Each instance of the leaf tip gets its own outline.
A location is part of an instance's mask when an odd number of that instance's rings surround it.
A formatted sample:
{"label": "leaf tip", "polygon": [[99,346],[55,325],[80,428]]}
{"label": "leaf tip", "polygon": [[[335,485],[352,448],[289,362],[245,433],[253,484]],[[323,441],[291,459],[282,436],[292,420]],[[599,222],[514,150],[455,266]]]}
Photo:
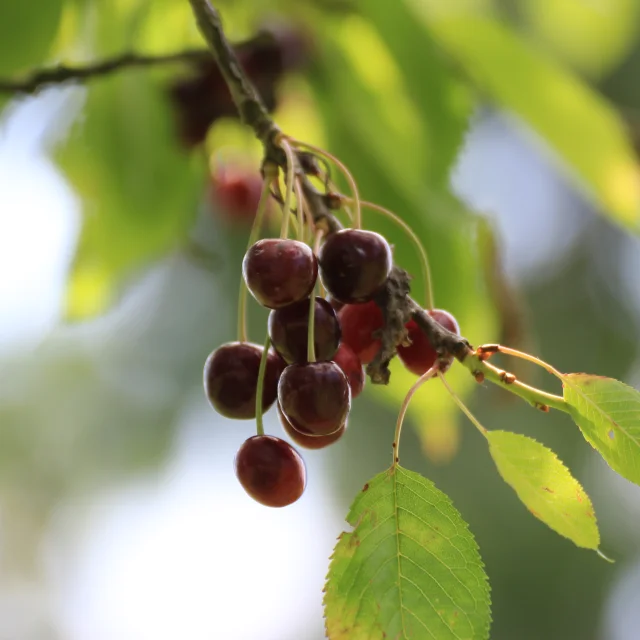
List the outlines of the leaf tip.
{"label": "leaf tip", "polygon": [[601,557],[602,559],[611,564],[615,564],[616,561],[614,559],[610,558],[607,556],[598,548],[599,549],[595,549],[597,555]]}

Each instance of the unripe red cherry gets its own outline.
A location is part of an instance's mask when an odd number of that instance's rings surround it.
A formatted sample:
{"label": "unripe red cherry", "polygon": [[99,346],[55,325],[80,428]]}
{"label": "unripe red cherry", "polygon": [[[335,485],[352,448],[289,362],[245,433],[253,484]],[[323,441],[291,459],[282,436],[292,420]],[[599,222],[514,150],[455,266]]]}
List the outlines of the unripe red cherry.
{"label": "unripe red cherry", "polygon": [[289,443],[279,438],[266,435],[257,435],[246,440],[237,452],[234,463],[236,476],[247,493],[256,501],[266,506],[275,507],[284,507],[298,500],[303,493],[306,485],[306,469],[302,457]]}
{"label": "unripe red cherry", "polygon": [[378,352],[381,346],[381,340],[373,335],[384,327],[383,313],[374,301],[361,304],[348,304],[341,309],[338,315],[342,331],[342,342],[348,345],[360,359],[363,365],[371,362]]}
{"label": "unripe red cherry", "polygon": [[360,303],[368,301],[381,289],[390,273],[392,265],[392,257],[389,245],[382,236],[374,232],[355,229],[344,229],[330,235],[321,247],[318,257],[320,277],[324,286],[331,296],[344,303]]}
{"label": "unripe red cherry", "polygon": [[225,220],[229,223],[250,226],[254,219],[260,199],[263,183],[259,173],[242,169],[238,167],[221,166],[211,179],[210,186],[210,196],[214,210]]}
{"label": "unripe red cherry", "polygon": [[[420,376],[427,372],[435,363],[438,356],[436,351],[425,334],[412,319],[406,326],[410,343],[408,346],[399,345],[397,349],[398,356],[408,370],[416,375]],[[453,315],[444,310],[435,309],[426,311],[437,322],[445,328],[460,336],[460,330],[457,322]],[[440,369],[443,373],[451,366],[452,360],[441,362]]]}
{"label": "unripe red cherry", "polygon": [[[300,362],[307,362],[310,300],[305,299],[296,303],[271,311],[268,320],[268,330],[273,345],[276,350],[287,363]],[[337,316],[330,304],[322,298],[316,296],[315,300],[314,323],[314,337],[315,355],[317,360],[332,360],[340,343],[341,331]]]}
{"label": "unripe red cherry", "polygon": [[348,344],[342,342],[332,359],[342,370],[348,380],[351,391],[351,398],[354,399],[362,392],[365,382],[365,376],[361,361]]}
{"label": "unripe red cherry", "polygon": [[278,400],[285,416],[294,424],[297,430],[310,435],[329,435],[339,430],[345,424],[350,409],[351,397],[348,380],[338,365],[333,362],[314,362],[303,364],[291,364],[283,371],[278,386]]}
{"label": "unripe red cherry", "polygon": [[279,308],[309,297],[316,281],[318,268],[316,257],[307,245],[299,241],[286,239],[262,239],[249,248],[243,260],[243,275],[249,291],[263,306],[274,309]]}
{"label": "unripe red cherry", "polygon": [[284,431],[291,440],[299,446],[309,449],[315,450],[324,448],[335,442],[342,437],[346,430],[346,424],[332,434],[324,436],[314,436],[306,434],[296,429],[292,423],[283,413],[278,402],[277,408],[280,421]]}
{"label": "unripe red cherry", "polygon": [[[251,419],[256,417],[256,397],[259,367],[264,347],[249,342],[233,342],[224,344],[210,354],[204,366],[203,380],[205,391],[210,403],[216,411],[225,417],[239,419]],[[286,364],[274,351],[268,353],[263,390],[263,412],[269,408],[277,397],[278,380]]]}

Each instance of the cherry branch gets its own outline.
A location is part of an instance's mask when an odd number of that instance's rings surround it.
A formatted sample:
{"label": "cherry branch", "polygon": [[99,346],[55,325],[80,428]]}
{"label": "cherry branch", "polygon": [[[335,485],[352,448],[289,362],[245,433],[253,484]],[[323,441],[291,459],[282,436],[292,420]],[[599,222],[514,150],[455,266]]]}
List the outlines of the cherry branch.
{"label": "cherry branch", "polygon": [[73,82],[81,82],[100,77],[125,69],[156,66],[173,63],[186,62],[190,63],[206,61],[211,57],[207,49],[195,49],[160,55],[148,55],[132,53],[127,53],[83,66],[72,66],[60,65],[47,69],[36,70],[28,76],[22,79],[0,79],[0,92],[5,93],[34,94],[48,86]]}
{"label": "cherry branch", "polygon": [[[382,346],[375,358],[366,368],[372,383],[387,384],[390,378],[389,363],[396,354],[397,345],[406,339],[406,323],[413,318],[442,358],[455,357],[472,373],[478,382],[488,380],[519,396],[540,410],[547,411],[551,408],[568,411],[563,398],[531,387],[517,380],[514,375],[499,369],[488,363],[473,350],[466,339],[447,330],[438,323],[416,302],[410,297],[410,275],[395,264],[385,286],[375,299],[383,313],[385,324],[380,337]],[[264,145],[265,161],[271,161],[286,170],[287,164],[285,154],[277,143],[283,134],[267,112],[255,88],[247,77],[225,35],[219,13],[207,0],[189,0],[199,27],[228,85],[243,122],[254,130],[257,137]],[[306,174],[313,174],[308,153],[293,149],[294,170],[315,223],[328,235],[342,228],[332,212],[338,202],[334,194],[318,191]]]}

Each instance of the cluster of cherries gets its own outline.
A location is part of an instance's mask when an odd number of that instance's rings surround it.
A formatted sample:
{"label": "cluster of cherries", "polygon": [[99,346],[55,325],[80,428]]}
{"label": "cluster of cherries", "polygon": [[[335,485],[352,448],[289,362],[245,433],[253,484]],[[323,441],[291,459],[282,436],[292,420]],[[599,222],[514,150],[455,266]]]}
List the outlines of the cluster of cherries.
{"label": "cluster of cherries", "polygon": [[[386,282],[392,267],[392,257],[389,245],[381,235],[367,230],[345,229],[329,235],[320,248],[317,257],[305,243],[290,239],[261,239],[249,248],[243,260],[243,276],[248,289],[259,303],[272,310],[267,321],[271,347],[266,354],[263,347],[249,342],[225,343],[209,355],[204,368],[204,387],[210,403],[224,417],[250,420],[265,411],[275,402],[284,431],[295,444],[308,449],[320,449],[338,440],[345,432],[352,399],[360,395],[365,382],[363,365],[372,361],[380,347],[379,333],[384,324],[383,314],[374,299]],[[266,506],[281,507],[293,503],[302,495],[306,484],[306,467],[298,451],[283,439],[260,433],[242,443],[235,459],[236,474],[246,493]],[[414,322],[407,324],[408,340],[396,350],[401,360],[415,375],[422,375],[433,366],[438,356],[426,337]],[[449,330],[460,333],[456,320],[446,311],[430,310],[431,316]],[[329,299],[313,296],[318,275]]]}

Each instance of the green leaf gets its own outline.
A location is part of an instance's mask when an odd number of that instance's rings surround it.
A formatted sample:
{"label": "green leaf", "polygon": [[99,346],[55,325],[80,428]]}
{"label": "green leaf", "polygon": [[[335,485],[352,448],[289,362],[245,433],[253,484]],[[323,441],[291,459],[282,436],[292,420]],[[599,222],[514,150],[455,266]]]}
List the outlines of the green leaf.
{"label": "green leaf", "polygon": [[517,114],[539,134],[562,158],[614,221],[636,232],[640,232],[640,186],[634,154],[620,118],[612,107],[575,75],[560,66],[497,22],[480,18],[466,18],[428,21],[429,29],[449,55],[459,63],[475,84],[499,104]]}
{"label": "green leaf", "polygon": [[63,8],[63,0],[41,0],[34,2],[23,2],[19,0],[3,0],[0,4],[0,74],[10,74],[17,71],[25,70],[29,67],[42,64],[56,36]]}
{"label": "green leaf", "polygon": [[[386,0],[365,0],[360,3],[362,13],[369,18],[393,57],[409,98],[416,104],[423,126],[423,139],[420,143],[429,150],[426,170],[422,178],[446,185],[451,167],[461,146],[472,107],[470,92],[446,65],[433,39],[416,20],[404,2],[390,2]],[[368,56],[371,49],[367,48]]]}
{"label": "green leaf", "polygon": [[478,640],[488,637],[490,618],[489,587],[475,540],[449,498],[422,476],[399,467],[393,467],[373,478],[356,498],[347,517],[354,530],[341,535],[333,554],[327,579],[324,602],[327,634],[330,640],[359,640],[436,638],[440,640]]}
{"label": "green leaf", "polygon": [[602,456],[613,469],[628,480],[640,485],[640,392],[614,379],[584,374],[568,374],[562,376],[564,397],[571,409],[571,415],[587,440]]}
{"label": "green leaf", "polygon": [[555,453],[540,443],[526,436],[506,431],[490,431],[486,433],[489,444],[490,452],[501,476],[515,491],[520,499],[531,513],[559,534],[570,539],[578,546],[596,550],[601,542],[592,504],[588,495],[566,467],[557,457]]}
{"label": "green leaf", "polygon": [[82,116],[71,135],[57,154],[58,160],[83,202],[84,216],[82,232],[68,289],[67,316],[76,319],[101,313],[112,301],[123,281],[150,261],[161,257],[182,242],[195,217],[203,179],[202,162],[197,167],[178,146],[166,98],[160,86],[145,72],[130,72],[99,81],[91,86]]}

